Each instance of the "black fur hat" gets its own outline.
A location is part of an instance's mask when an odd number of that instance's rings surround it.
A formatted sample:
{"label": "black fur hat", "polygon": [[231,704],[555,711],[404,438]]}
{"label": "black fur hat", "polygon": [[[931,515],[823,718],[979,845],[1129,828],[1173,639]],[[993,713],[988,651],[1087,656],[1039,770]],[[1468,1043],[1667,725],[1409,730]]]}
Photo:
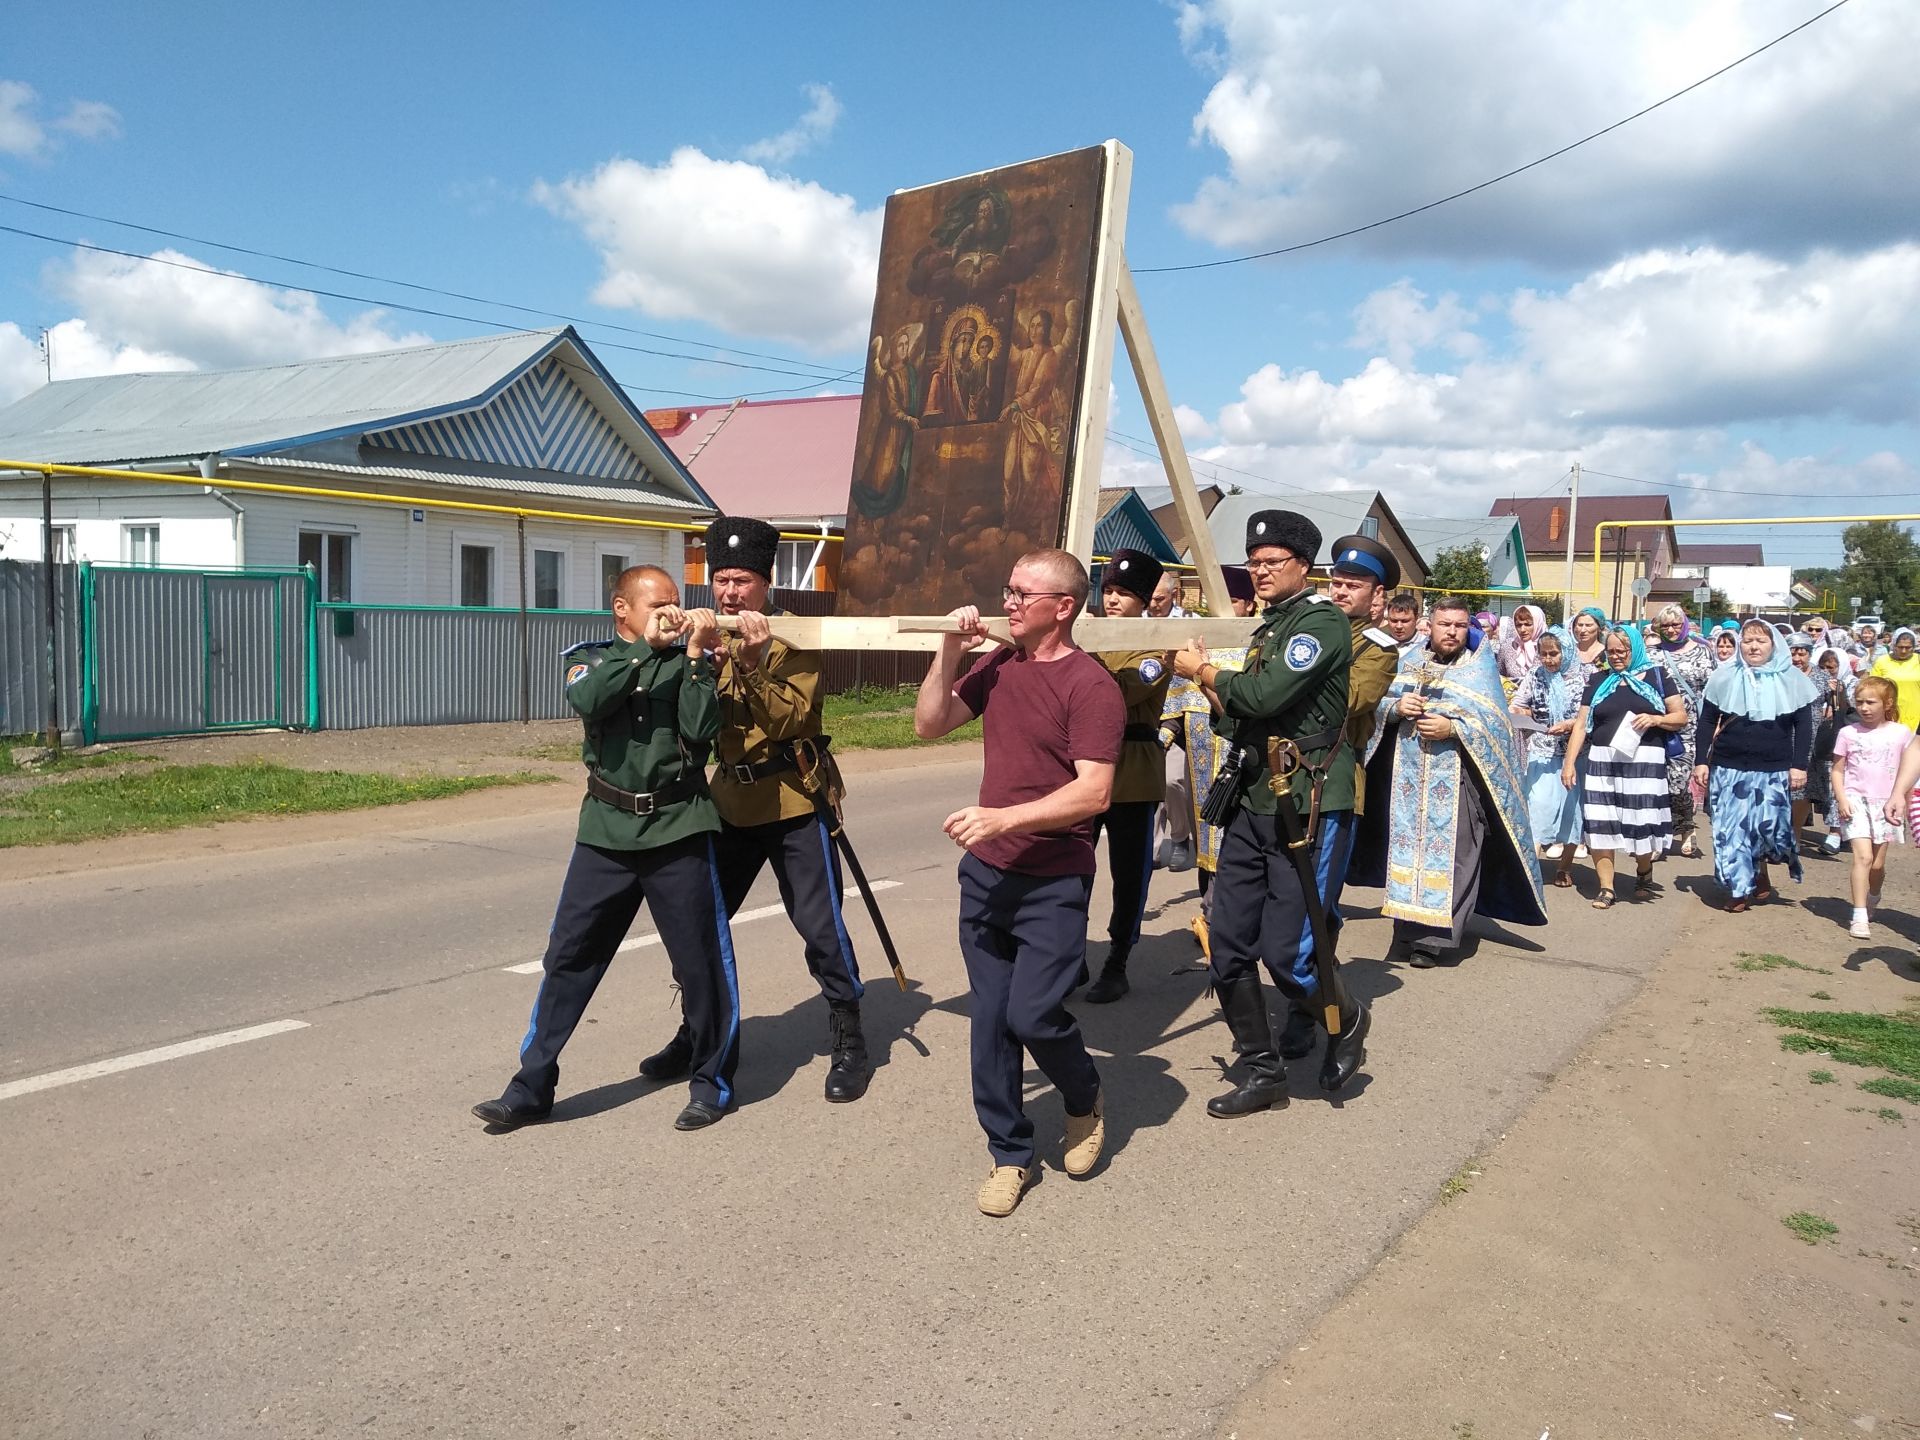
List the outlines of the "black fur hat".
{"label": "black fur hat", "polygon": [[740,516],[722,516],[712,522],[705,533],[708,580],[719,570],[738,568],[755,572],[771,581],[779,543],[779,532],[774,526],[756,518]]}
{"label": "black fur hat", "polygon": [[1266,546],[1282,546],[1309,565],[1316,563],[1322,541],[1321,532],[1311,520],[1300,513],[1282,510],[1267,510],[1254,513],[1248,517],[1245,549],[1250,557],[1256,549]]}
{"label": "black fur hat", "polygon": [[1118,586],[1144,601],[1149,602],[1164,573],[1164,568],[1161,562],[1151,555],[1137,549],[1121,548],[1113,551],[1103,571],[1101,586]]}

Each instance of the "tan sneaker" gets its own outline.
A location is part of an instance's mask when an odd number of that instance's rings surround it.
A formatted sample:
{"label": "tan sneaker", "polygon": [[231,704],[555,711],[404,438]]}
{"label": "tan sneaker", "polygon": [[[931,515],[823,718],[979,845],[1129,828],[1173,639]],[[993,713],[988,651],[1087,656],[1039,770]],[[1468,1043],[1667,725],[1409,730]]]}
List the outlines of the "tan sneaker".
{"label": "tan sneaker", "polygon": [[1066,1115],[1064,1168],[1070,1176],[1084,1176],[1093,1169],[1102,1152],[1104,1141],[1104,1095],[1097,1092],[1091,1113],[1084,1116]]}
{"label": "tan sneaker", "polygon": [[996,1165],[980,1187],[977,1198],[980,1211],[988,1216],[1003,1217],[1011,1214],[1018,1204],[1029,1182],[1029,1169],[1010,1165]]}

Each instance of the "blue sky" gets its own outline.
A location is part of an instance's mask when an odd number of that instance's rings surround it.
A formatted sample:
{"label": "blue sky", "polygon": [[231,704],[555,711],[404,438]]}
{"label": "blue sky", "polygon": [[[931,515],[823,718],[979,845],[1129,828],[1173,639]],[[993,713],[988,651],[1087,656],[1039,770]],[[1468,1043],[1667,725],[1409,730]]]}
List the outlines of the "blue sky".
{"label": "blue sky", "polygon": [[[0,193],[656,332],[671,342],[583,328],[644,403],[781,388],[805,395],[860,362],[878,211],[889,190],[1119,136],[1136,155],[1128,248],[1135,268],[1215,259],[1342,229],[1473,183],[1619,118],[1809,17],[1809,0],[1537,7],[1523,24],[1490,0],[1440,8],[1390,0],[1363,7],[1213,0],[1206,4],[836,8],[735,4],[698,15],[634,7],[14,5],[0,62]],[[1696,94],[1553,164],[1442,211],[1294,258],[1139,280],[1191,449],[1249,488],[1377,486],[1407,513],[1475,516],[1497,495],[1547,493],[1573,462],[1670,486],[1682,514],[1786,514],[1915,508],[1920,252],[1911,137],[1920,131],[1912,6],[1854,0],[1831,17]],[[386,307],[300,297],[0,234],[0,400],[30,384],[39,330],[54,328],[57,372],[249,363],[539,321],[490,305],[447,301],[0,203],[0,224],[370,297]],[[798,377],[627,352],[616,343],[715,355],[714,345],[759,352]],[[1831,559],[1833,542],[1800,531],[1770,541],[1781,560]],[[1145,435],[1139,403],[1122,384],[1114,429]],[[1146,481],[1147,463],[1116,446],[1109,473]],[[473,315],[479,323],[406,314],[396,300]]]}

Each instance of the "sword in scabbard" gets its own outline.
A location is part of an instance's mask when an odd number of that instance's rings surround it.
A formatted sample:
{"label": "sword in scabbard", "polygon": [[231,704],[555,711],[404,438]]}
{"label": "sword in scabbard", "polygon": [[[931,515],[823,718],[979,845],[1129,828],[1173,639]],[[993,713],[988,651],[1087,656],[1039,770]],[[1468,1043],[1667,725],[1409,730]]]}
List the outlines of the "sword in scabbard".
{"label": "sword in scabbard", "polygon": [[794,748],[796,769],[802,786],[815,808],[835,848],[853,877],[899,989],[905,993],[909,988],[908,979],[898,955],[895,945],[863,867],[848,838],[822,775],[820,753],[826,743],[822,741],[817,744],[796,741]]}
{"label": "sword in scabbard", "polygon": [[1341,1033],[1340,1009],[1343,992],[1332,930],[1317,880],[1314,838],[1303,826],[1291,794],[1292,770],[1271,776],[1269,783],[1277,799],[1276,810],[1288,857],[1300,880],[1313,942],[1312,962],[1318,986],[1323,1022],[1330,1037]]}

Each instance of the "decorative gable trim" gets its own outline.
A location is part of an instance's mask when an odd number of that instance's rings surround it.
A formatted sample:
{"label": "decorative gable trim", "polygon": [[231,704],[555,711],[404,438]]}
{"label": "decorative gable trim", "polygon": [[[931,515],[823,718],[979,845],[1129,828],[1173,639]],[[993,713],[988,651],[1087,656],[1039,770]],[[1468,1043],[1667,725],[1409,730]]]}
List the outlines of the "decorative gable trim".
{"label": "decorative gable trim", "polygon": [[649,480],[645,465],[551,353],[483,407],[366,435],[365,445],[373,449],[624,481]]}

